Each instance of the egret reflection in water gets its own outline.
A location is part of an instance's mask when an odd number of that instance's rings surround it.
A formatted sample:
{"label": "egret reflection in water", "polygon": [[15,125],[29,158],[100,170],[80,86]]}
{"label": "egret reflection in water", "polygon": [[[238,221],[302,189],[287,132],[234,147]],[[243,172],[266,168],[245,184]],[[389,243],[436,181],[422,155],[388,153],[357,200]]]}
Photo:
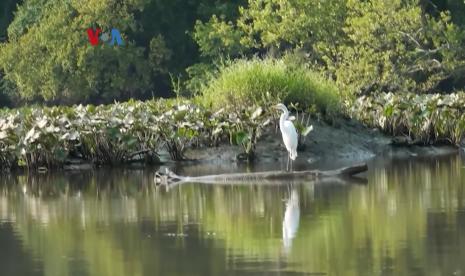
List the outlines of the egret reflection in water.
{"label": "egret reflection in water", "polygon": [[[105,170],[41,174],[5,175],[0,176],[0,275],[112,275],[327,275],[461,275],[465,270],[465,176],[464,161],[460,155],[440,158],[403,160],[374,160],[365,176],[368,182],[363,185],[356,183],[294,183],[288,189],[285,182],[273,183],[258,182],[252,183],[212,185],[193,183],[171,186],[169,192],[153,183],[153,170]],[[202,175],[235,171],[206,165],[197,164],[179,169],[181,175]]]}
{"label": "egret reflection in water", "polygon": [[292,246],[292,241],[295,237],[299,226],[300,214],[299,200],[299,196],[298,192],[296,188],[292,188],[292,189],[286,202],[286,207],[283,222],[282,232],[284,249],[286,253],[290,253],[289,252]]}

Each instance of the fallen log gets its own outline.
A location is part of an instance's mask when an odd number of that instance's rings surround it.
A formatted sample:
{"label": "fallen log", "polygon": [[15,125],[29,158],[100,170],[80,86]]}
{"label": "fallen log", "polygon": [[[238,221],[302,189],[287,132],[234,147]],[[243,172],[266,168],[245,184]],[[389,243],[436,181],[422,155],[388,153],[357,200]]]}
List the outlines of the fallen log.
{"label": "fallen log", "polygon": [[359,173],[367,171],[368,168],[366,164],[359,164],[334,170],[324,171],[317,170],[295,171],[291,172],[283,171],[271,171],[247,173],[238,173],[198,176],[180,176],[167,169],[163,172],[157,172],[154,179],[156,184],[169,185],[175,183],[187,182],[206,183],[232,183],[256,181],[266,181],[313,180],[315,181],[329,178],[332,179],[343,179],[352,177]]}

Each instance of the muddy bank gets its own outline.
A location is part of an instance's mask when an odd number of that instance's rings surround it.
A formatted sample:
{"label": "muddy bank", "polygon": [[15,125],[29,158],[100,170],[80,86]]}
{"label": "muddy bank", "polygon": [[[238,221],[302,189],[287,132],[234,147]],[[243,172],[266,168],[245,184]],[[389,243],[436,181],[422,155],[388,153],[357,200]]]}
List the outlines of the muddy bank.
{"label": "muddy bank", "polygon": [[[376,157],[391,158],[402,158],[431,157],[456,153],[458,148],[450,146],[420,146],[416,145],[400,146],[396,143],[399,139],[388,136],[375,129],[370,129],[357,122],[350,120],[341,119],[332,124],[316,121],[311,122],[314,128],[307,137],[302,148],[298,153],[298,157],[294,164],[294,170],[323,169],[334,169],[340,167],[368,161]],[[161,164],[173,168],[189,167],[195,171],[196,166],[202,171],[208,166],[208,170],[201,173],[229,172],[234,171],[260,171],[274,169],[285,169],[287,158],[287,152],[284,146],[279,129],[273,126],[267,129],[256,146],[256,159],[252,162],[239,161],[237,157],[241,152],[241,147],[224,144],[217,147],[201,147],[188,149],[185,154],[190,161],[182,161],[178,162],[172,161],[168,152],[164,151],[159,152]],[[77,159],[65,166],[66,170],[92,169],[92,165],[88,163],[82,163]],[[137,162],[123,166],[128,167],[146,167],[141,163]]]}
{"label": "muddy bank", "polygon": [[[403,146],[393,145],[393,137],[385,135],[376,129],[370,129],[354,121],[341,119],[331,125],[323,122],[313,121],[314,130],[308,135],[302,150],[298,152],[298,157],[295,163],[294,169],[322,168],[334,168],[357,162],[363,162],[378,156],[389,158],[406,158],[420,156],[434,156],[455,153],[457,148],[450,146],[432,146],[428,147],[418,146]],[[262,168],[284,168],[286,164],[287,153],[284,147],[279,129],[273,127],[267,130],[256,146],[256,161],[252,164],[247,165],[235,164],[231,166],[244,166],[251,167],[255,170]],[[237,155],[241,152],[239,147],[227,145],[218,147],[189,149],[185,154],[190,158],[213,163],[244,163],[237,160]],[[167,156],[163,156],[166,161]]]}

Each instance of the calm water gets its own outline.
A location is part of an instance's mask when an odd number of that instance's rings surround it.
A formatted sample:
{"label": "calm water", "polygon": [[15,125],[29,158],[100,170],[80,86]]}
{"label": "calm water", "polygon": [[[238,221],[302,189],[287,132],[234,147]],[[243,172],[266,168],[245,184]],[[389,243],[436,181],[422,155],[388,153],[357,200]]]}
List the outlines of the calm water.
{"label": "calm water", "polygon": [[[340,184],[284,183],[272,186],[254,185],[217,185],[185,184],[167,190],[152,183],[153,173],[149,170],[109,171],[33,176],[5,176],[0,179],[0,275],[226,275],[230,274],[251,275],[259,274],[356,275],[465,275],[465,163],[460,156],[398,161],[377,161],[371,162],[366,184]],[[186,167],[177,170],[185,174],[201,174],[229,169],[218,167]]]}

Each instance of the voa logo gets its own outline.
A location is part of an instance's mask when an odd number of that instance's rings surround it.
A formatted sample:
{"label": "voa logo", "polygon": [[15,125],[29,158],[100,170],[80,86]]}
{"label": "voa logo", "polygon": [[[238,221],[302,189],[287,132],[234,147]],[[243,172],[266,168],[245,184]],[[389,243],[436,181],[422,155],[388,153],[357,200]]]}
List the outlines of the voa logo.
{"label": "voa logo", "polygon": [[87,28],[87,33],[89,41],[92,46],[97,46],[99,43],[99,38],[103,43],[107,43],[109,45],[113,45],[117,44],[119,46],[123,46],[124,44],[123,40],[122,39],[121,34],[118,29],[114,28],[112,28],[110,32],[104,32],[99,28]]}

